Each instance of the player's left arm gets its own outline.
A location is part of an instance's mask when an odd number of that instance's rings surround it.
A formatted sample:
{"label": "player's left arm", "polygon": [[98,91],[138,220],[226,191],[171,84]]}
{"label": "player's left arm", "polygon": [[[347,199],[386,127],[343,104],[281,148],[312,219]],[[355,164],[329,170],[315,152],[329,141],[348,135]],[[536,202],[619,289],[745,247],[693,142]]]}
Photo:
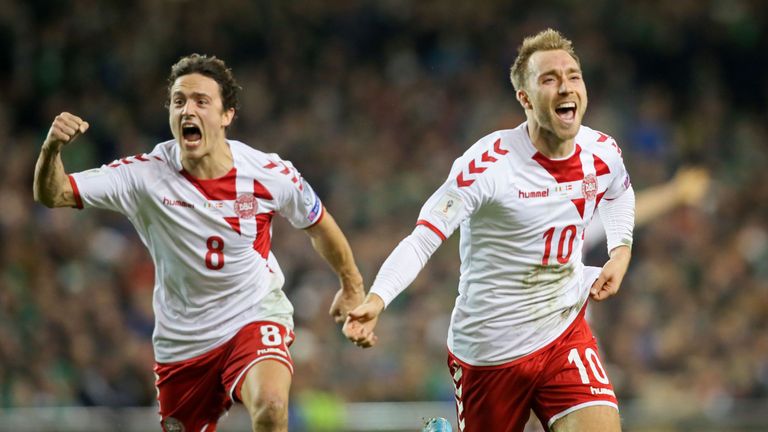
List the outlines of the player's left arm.
{"label": "player's left arm", "polygon": [[327,261],[339,278],[341,286],[335,296],[329,312],[337,323],[343,323],[347,316],[348,312],[362,303],[364,295],[363,279],[355,262],[351,248],[345,236],[331,215],[324,209],[324,215],[320,221],[305,230],[309,236],[314,249]]}
{"label": "player's left arm", "polygon": [[614,248],[610,253],[610,258],[603,267],[599,276],[590,289],[590,297],[596,301],[601,301],[616,294],[619,289],[628,268],[631,257],[631,248],[625,245]]}
{"label": "player's left arm", "polygon": [[603,267],[599,276],[591,288],[590,293],[592,300],[601,301],[617,293],[628,268],[631,256],[631,250],[634,221],[635,195],[630,185],[620,196],[613,200],[604,202],[601,207],[601,211],[607,238],[610,258]]}
{"label": "player's left arm", "polygon": [[635,194],[620,152],[614,142],[613,147],[618,151],[614,154],[607,154],[606,158],[614,174],[611,182],[606,190],[605,198],[600,204],[600,213],[606,233],[609,258],[590,290],[590,295],[593,300],[601,301],[617,293],[628,268],[631,257],[631,250],[635,220]]}

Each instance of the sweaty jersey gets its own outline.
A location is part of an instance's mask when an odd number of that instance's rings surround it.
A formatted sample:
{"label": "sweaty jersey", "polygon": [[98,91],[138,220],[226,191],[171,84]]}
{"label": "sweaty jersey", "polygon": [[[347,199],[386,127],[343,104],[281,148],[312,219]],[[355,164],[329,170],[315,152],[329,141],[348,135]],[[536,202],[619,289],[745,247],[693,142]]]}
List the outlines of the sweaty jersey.
{"label": "sweaty jersey", "polygon": [[310,186],[290,163],[282,160],[275,154],[266,154],[237,141],[228,140],[234,166],[224,177],[207,180],[194,178],[182,168],[178,143],[173,140],[157,145],[151,153],[125,158],[99,168],[70,175],[78,207],[95,207],[120,212],[129,218],[151,255],[155,265],[155,283],[153,297],[155,324],[153,339],[156,361],[163,363],[185,360],[206,352],[230,339],[244,324],[278,315],[280,323],[292,328],[292,307],[281,290],[284,277],[271,249],[271,223],[275,213],[285,217],[294,227],[305,228],[317,223],[324,214],[322,203]]}
{"label": "sweaty jersey", "polygon": [[598,274],[585,275],[582,260],[582,247],[585,229],[600,203],[618,197],[631,185],[617,145],[609,136],[584,126],[577,133],[573,154],[561,159],[551,160],[535,150],[524,123],[515,129],[498,131],[481,139],[456,160],[446,181],[427,201],[420,212],[418,223],[429,228],[444,240],[460,227],[460,253],[461,263],[458,295],[452,315],[447,346],[459,359],[473,365],[493,365],[505,363],[530,353],[556,339],[576,317],[587,299],[589,287]]}

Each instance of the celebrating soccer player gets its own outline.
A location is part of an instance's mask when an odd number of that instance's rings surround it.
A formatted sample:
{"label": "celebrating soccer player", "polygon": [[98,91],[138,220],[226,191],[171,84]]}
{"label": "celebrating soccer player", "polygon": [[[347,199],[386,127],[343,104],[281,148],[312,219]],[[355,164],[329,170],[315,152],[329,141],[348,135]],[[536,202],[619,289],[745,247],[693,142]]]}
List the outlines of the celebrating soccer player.
{"label": "celebrating soccer player", "polygon": [[[551,28],[524,40],[511,70],[511,79],[527,120],[515,129],[496,131],[478,141],[456,160],[446,181],[423,205],[415,230],[398,245],[383,264],[365,302],[351,312],[344,327],[345,336],[364,348],[376,343],[374,328],[381,311],[413,281],[440,244],[460,226],[460,279],[448,336],[448,364],[455,387],[459,430],[470,432],[522,432],[532,409],[548,431],[619,431],[620,425],[616,396],[599,356],[596,342],[584,317],[588,298],[598,302],[616,294],[630,262],[635,198],[618,146],[612,137],[580,124],[587,107],[587,94],[580,63],[570,41]],[[605,227],[610,258],[602,268],[585,267],[581,260],[584,231],[598,206]]]}
{"label": "celebrating soccer player", "polygon": [[157,145],[152,152],[124,158],[99,168],[67,176],[60,157],[61,149],[87,130],[90,124],[75,115],[65,112],[56,117],[42,146],[35,171],[34,198],[49,207],[94,207],[121,212],[131,221],[150,253],[155,265],[155,283],[153,299],[155,322],[153,341],[161,426],[165,432],[215,430],[218,419],[235,402],[243,402],[251,417],[254,431],[288,431],[287,402],[294,367],[288,349],[293,340],[292,306],[281,289],[285,279],[271,249],[272,219],[276,213],[307,233],[316,251],[325,258],[339,277],[341,285],[330,312],[341,323],[349,310],[363,301],[362,280],[345,237],[316,194],[291,163],[226,137],[226,130],[235,117],[240,89],[224,62],[214,57],[192,54],[173,65],[168,82],[168,106],[170,126],[174,139]]}

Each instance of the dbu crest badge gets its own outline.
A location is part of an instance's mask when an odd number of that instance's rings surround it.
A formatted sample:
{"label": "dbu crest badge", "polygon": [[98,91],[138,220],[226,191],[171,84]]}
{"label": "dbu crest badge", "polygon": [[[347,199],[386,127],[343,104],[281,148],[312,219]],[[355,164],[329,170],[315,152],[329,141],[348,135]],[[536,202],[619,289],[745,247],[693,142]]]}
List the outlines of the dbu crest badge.
{"label": "dbu crest badge", "polygon": [[238,217],[242,219],[253,219],[256,215],[258,205],[257,203],[256,196],[252,194],[242,194],[237,197],[234,206],[234,210]]}
{"label": "dbu crest badge", "polygon": [[587,201],[591,201],[595,200],[597,193],[598,188],[597,177],[593,174],[589,174],[584,177],[582,185],[582,193],[584,197]]}

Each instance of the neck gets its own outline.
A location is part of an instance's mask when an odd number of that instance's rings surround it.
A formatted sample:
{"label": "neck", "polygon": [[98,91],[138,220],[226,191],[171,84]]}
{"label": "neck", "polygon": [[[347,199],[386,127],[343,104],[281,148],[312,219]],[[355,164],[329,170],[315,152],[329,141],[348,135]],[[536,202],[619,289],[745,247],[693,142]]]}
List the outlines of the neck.
{"label": "neck", "polygon": [[544,156],[551,159],[563,158],[568,156],[573,152],[574,146],[574,138],[564,140],[556,135],[551,131],[541,126],[532,116],[528,116],[527,123],[527,130],[531,141],[536,149]]}
{"label": "neck", "polygon": [[229,146],[223,138],[215,147],[208,152],[197,158],[194,158],[189,155],[182,155],[181,163],[185,171],[194,177],[200,179],[212,179],[222,177],[232,169],[233,165],[233,157]]}

